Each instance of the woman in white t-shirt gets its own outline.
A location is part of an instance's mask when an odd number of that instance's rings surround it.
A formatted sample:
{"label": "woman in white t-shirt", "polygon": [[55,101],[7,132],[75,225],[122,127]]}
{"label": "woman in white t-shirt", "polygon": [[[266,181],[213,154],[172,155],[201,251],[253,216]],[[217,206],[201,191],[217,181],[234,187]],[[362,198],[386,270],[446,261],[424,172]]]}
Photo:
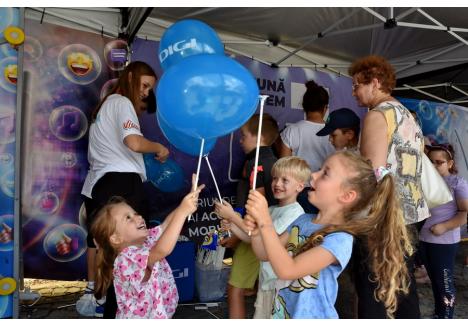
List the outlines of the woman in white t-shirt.
{"label": "woman in white t-shirt", "polygon": [[[146,109],[148,97],[156,82],[157,78],[152,68],[144,62],[137,61],[129,64],[122,73],[116,85],[109,95],[105,97],[93,112],[91,118],[91,125],[89,131],[88,159],[90,166],[82,189],[87,215],[88,237],[87,241],[88,247],[88,286],[89,292],[93,292],[95,275],[95,261],[96,249],[92,235],[89,231],[96,211],[107,202],[113,196],[122,196],[133,209],[146,218],[147,208],[145,202],[143,183],[146,179],[146,172],[142,153],[155,153],[155,159],[165,161],[169,154],[168,149],[159,143],[148,140],[141,134],[138,116]],[[115,294],[112,286],[108,293],[103,317],[110,318],[115,318],[116,309]]]}
{"label": "woman in white t-shirt", "polygon": [[[282,157],[294,155],[298,156],[307,161],[312,172],[319,171],[326,158],[335,152],[335,150],[326,137],[320,137],[315,134],[325,127],[324,118],[329,102],[329,95],[325,88],[316,84],[312,79],[305,84],[307,89],[303,96],[302,105],[306,115],[306,119],[289,125],[281,132],[279,141],[279,156]],[[298,197],[298,201],[307,213],[317,213],[317,210],[307,201],[307,193],[310,188],[308,186]]]}

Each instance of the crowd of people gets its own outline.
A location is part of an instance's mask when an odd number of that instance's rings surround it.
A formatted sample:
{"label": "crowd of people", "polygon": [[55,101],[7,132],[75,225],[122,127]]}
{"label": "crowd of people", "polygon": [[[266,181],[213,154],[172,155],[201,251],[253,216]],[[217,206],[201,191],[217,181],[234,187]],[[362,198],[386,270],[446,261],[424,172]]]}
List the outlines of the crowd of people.
{"label": "crowd of people", "polygon": [[[245,154],[245,161],[237,188],[236,208],[225,201],[216,203],[214,209],[221,220],[221,228],[232,232],[221,244],[234,250],[227,292],[230,318],[246,318],[245,293],[256,290],[255,318],[340,318],[335,303],[341,291],[340,275],[349,274],[356,298],[355,318],[421,318],[416,288],[415,269],[426,271],[434,293],[434,318],[452,318],[456,301],[453,273],[461,226],[466,223],[468,207],[468,183],[456,173],[455,154],[451,146],[437,144],[427,147],[420,125],[410,111],[391,95],[396,83],[394,69],[383,57],[369,56],[355,61],[348,70],[353,80],[351,90],[359,105],[370,108],[363,121],[349,108],[334,109],[325,121],[329,98],[327,90],[313,81],[307,82],[302,104],[306,119],[290,125],[280,132],[274,118],[267,114],[252,116],[240,129],[240,144]],[[88,292],[95,295],[106,318],[172,318],[177,306],[178,295],[171,269],[164,258],[173,250],[187,216],[196,211],[198,197],[203,188],[195,184],[176,209],[157,227],[149,229],[141,185],[146,179],[142,153],[154,153],[157,160],[164,161],[170,155],[166,147],[143,137],[137,117],[147,108],[149,93],[156,83],[156,75],[150,67],[142,62],[133,62],[125,69],[113,91],[100,104],[92,116],[88,154],[90,169],[83,188],[88,219]],[[453,193],[454,200],[441,206],[429,209],[421,189],[422,159],[425,151]],[[262,124],[257,170],[255,156],[260,118]]]}

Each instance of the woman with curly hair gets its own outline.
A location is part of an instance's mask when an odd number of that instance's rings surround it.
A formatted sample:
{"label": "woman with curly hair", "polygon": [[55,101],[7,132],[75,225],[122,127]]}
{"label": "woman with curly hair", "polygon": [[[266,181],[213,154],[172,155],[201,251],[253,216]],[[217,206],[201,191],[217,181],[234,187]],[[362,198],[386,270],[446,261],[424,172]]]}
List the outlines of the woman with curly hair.
{"label": "woman with curly hair", "polygon": [[[416,240],[416,223],[425,219],[429,216],[429,210],[424,198],[421,185],[422,157],[424,150],[424,138],[420,128],[406,108],[390,94],[396,85],[395,71],[388,61],[379,56],[367,56],[356,61],[349,67],[349,72],[353,79],[352,91],[359,105],[368,107],[369,111],[364,119],[361,137],[360,153],[371,161],[374,168],[384,167],[390,170],[394,176],[403,212],[403,216],[409,232]],[[385,305],[374,293],[379,284],[372,281],[375,272],[368,262],[368,255],[372,252],[365,242],[358,242],[353,253],[356,291],[358,295],[358,318],[386,318],[386,312]],[[398,298],[398,307],[394,314],[396,318],[420,318],[419,304],[414,277],[413,258],[408,256],[407,263],[411,278],[409,293]]]}

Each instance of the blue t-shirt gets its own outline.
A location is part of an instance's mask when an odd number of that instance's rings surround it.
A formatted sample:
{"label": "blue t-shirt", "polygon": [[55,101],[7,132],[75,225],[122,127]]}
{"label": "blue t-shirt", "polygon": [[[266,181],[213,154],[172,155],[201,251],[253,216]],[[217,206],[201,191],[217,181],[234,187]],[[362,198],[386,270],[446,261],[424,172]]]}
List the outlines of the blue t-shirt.
{"label": "blue t-shirt", "polygon": [[[329,265],[318,273],[306,276],[293,281],[277,280],[277,289],[272,314],[272,318],[278,319],[293,318],[339,318],[334,306],[338,290],[338,283],[337,278],[346,266],[351,256],[352,250],[353,237],[349,234],[344,232],[337,232],[325,236],[323,243],[319,246],[331,252],[338,262],[338,264]],[[293,255],[304,242],[308,239],[310,235],[324,227],[324,225],[318,224],[314,224],[315,215],[307,214],[302,215],[288,227],[289,238],[287,248],[290,255]]]}

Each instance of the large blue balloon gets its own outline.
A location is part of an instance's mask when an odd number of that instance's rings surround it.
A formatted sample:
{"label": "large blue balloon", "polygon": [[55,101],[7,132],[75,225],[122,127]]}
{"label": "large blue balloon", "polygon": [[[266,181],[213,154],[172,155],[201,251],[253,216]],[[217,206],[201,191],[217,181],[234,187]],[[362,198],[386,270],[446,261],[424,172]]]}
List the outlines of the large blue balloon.
{"label": "large blue balloon", "polygon": [[167,159],[164,163],[162,163],[154,159],[154,154],[144,154],[144,160],[146,171],[147,178],[153,185],[159,189],[164,192],[175,192],[183,189],[185,179],[183,170],[180,165],[171,159]]}
{"label": "large blue balloon", "polygon": [[[168,141],[179,150],[187,154],[198,157],[200,153],[201,139],[192,137],[185,134],[179,131],[172,129],[164,120],[157,110],[157,122],[162,132]],[[205,139],[203,154],[204,155],[208,154],[214,147],[216,143],[217,138],[213,138],[209,139]]]}
{"label": "large blue balloon", "polygon": [[224,47],[220,39],[214,30],[206,24],[200,21],[191,19],[179,21],[170,26],[164,33],[160,41],[158,54],[161,65],[164,71],[176,64],[185,58],[193,55],[202,54],[224,54]]}
{"label": "large blue balloon", "polygon": [[242,126],[255,112],[259,98],[259,91],[256,81],[248,70],[239,63],[228,57],[217,55],[197,55],[185,59],[165,72],[157,85],[157,107],[162,118],[173,128],[195,138],[213,138],[228,134]]}

